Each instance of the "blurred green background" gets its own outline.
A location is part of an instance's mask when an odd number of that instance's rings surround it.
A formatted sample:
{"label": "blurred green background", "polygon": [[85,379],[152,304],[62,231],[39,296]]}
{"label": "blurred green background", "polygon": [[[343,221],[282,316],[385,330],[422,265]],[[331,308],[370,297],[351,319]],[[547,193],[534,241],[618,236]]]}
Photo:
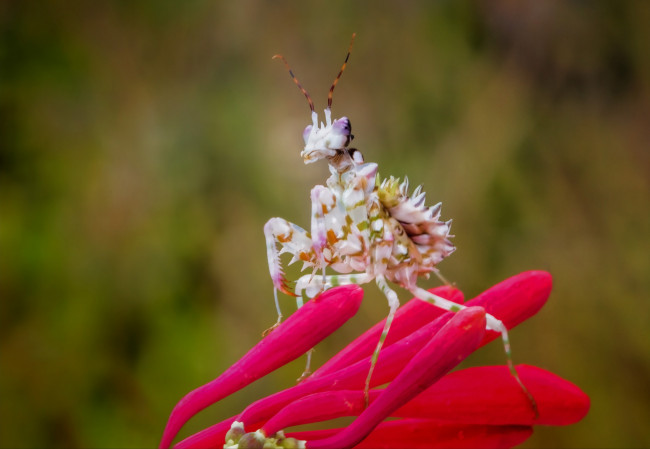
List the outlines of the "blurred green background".
{"label": "blurred green background", "polygon": [[[0,2],[0,447],[150,447],[157,444],[171,408],[185,393],[217,376],[255,344],[275,318],[262,227],[274,215],[309,226],[309,189],[329,175],[325,164],[304,166],[300,157],[302,128],[310,122],[307,104],[273,54],[282,52],[321,111],[353,31],[358,33],[350,64],[335,92],[333,113],[351,117],[356,146],[387,175],[408,175],[413,186],[423,182],[430,204],[443,200],[443,218],[453,218],[458,251],[441,265],[442,272],[470,297],[506,277],[528,269],[546,269],[554,275],[554,291],[545,309],[512,334],[514,361],[542,366],[579,385],[591,396],[592,410],[580,424],[564,428],[539,428],[524,447],[646,447],[650,445],[650,302],[650,2],[560,1],[304,2],[194,0],[190,1],[40,2]],[[183,429],[183,436],[238,412],[254,399],[293,384],[305,361],[300,359],[201,414]],[[317,366],[388,311],[386,302],[374,286],[368,286],[361,312],[315,351]],[[505,363],[501,347],[496,343],[474,355],[465,365]],[[288,296],[281,300],[286,313],[296,307]]]}

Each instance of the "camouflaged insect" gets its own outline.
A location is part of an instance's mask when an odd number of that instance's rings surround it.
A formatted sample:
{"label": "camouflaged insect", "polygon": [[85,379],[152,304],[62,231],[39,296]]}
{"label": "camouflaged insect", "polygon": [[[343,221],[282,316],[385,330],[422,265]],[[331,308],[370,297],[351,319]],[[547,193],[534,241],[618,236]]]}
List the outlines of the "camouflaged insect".
{"label": "camouflaged insect", "polygon": [[[298,296],[303,292],[310,298],[330,287],[351,283],[360,284],[376,280],[384,291],[385,279],[408,289],[416,288],[417,277],[432,273],[439,262],[453,252],[455,248],[449,239],[451,221],[440,221],[441,202],[432,207],[425,207],[425,194],[418,186],[409,197],[407,178],[403,182],[393,177],[379,181],[376,163],[365,163],[360,152],[349,146],[352,139],[350,119],[344,117],[332,121],[331,114],[332,92],[349,58],[350,52],[330,91],[324,122],[319,124],[311,99],[290,71],[291,76],[308,98],[312,112],[312,124],[306,127],[303,133],[305,146],[301,154],[306,164],[324,159],[328,162],[331,174],[325,186],[319,185],[313,188],[311,194],[312,209],[311,232],[281,218],[272,218],[265,225],[269,267],[275,288],[289,295]],[[311,268],[312,272],[300,278],[292,292],[285,278],[279,255],[289,252],[293,257],[289,263],[303,261],[303,270]],[[328,267],[342,275],[319,276],[313,273]]]}
{"label": "camouflaged insect", "polygon": [[[301,154],[306,164],[326,159],[331,173],[324,186],[318,185],[311,190],[311,232],[282,218],[271,218],[264,227],[269,267],[273,284],[279,324],[282,317],[277,298],[277,290],[297,297],[298,306],[302,305],[303,292],[310,298],[331,287],[348,284],[364,284],[374,280],[388,300],[390,311],[380,340],[374,353],[366,387],[366,392],[375,363],[399,303],[398,297],[386,281],[392,282],[408,290],[418,298],[449,311],[460,311],[463,306],[433,294],[417,285],[418,277],[427,277],[432,272],[439,275],[436,265],[456,249],[450,240],[450,221],[440,221],[441,203],[429,207],[425,206],[425,194],[419,186],[409,195],[409,181],[391,177],[379,181],[377,163],[366,163],[358,150],[349,147],[353,137],[349,118],[343,117],[332,121],[331,108],[333,91],[346,66],[354,38],[354,34],[345,61],[328,94],[328,107],[324,111],[325,123],[319,123],[311,97],[297,80],[283,56],[273,56],[282,59],[293,80],[307,98],[311,110],[312,122],[303,132],[305,146]],[[303,261],[303,270],[311,269],[310,273],[299,278],[293,291],[286,280],[280,259],[282,253],[290,253],[293,257],[290,263]],[[501,333],[510,369],[530,398],[534,401],[521,382],[512,365],[507,330],[501,320],[487,314],[487,328]],[[340,274],[326,275],[326,266]]]}

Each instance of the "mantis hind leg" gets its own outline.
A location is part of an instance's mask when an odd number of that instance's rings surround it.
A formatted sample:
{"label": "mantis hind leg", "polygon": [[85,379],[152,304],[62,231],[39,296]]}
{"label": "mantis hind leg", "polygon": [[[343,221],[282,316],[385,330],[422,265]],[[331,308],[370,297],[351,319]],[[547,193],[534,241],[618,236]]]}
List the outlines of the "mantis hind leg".
{"label": "mantis hind leg", "polygon": [[[537,418],[539,414],[537,403],[533,396],[522,381],[514,366],[512,358],[511,350],[507,328],[502,321],[490,314],[486,314],[486,328],[500,333],[502,338],[507,362],[508,369],[528,398],[535,413]],[[425,301],[435,306],[451,312],[457,312],[467,307],[460,305],[425,290],[417,286],[413,286],[408,288],[417,298]]]}
{"label": "mantis hind leg", "polygon": [[369,399],[369,392],[371,379],[381,350],[388,333],[397,310],[400,304],[397,295],[388,285],[383,275],[381,275],[376,278],[377,285],[388,300],[389,306],[389,313],[387,317],[378,343],[371,357],[371,365],[365,382],[364,393],[364,397],[367,407]]}
{"label": "mantis hind leg", "polygon": [[493,315],[486,314],[487,324],[487,328],[501,333],[501,335],[506,355],[507,365],[510,372],[526,395],[533,409],[536,420],[539,416],[539,411],[537,402],[532,394],[522,381],[515,367],[514,367],[508,333],[507,329],[503,322],[497,319]]}

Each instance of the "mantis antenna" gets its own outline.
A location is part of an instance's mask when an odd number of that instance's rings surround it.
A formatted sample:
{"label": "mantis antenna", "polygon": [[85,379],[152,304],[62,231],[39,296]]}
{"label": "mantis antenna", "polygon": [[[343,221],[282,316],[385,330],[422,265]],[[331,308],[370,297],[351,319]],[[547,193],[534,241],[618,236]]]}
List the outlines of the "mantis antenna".
{"label": "mantis antenna", "polygon": [[333,93],[334,89],[346,67],[346,65],[350,56],[354,41],[356,34],[357,33],[353,33],[345,60],[342,66],[329,91],[328,96],[328,104],[327,109],[331,109]]}
{"label": "mantis antenna", "polygon": [[[302,86],[293,73],[289,65],[284,56],[280,54],[276,54],[271,58],[274,59],[280,58],[286,67],[291,77],[295,83],[307,99],[311,111],[314,112],[314,105],[312,100],[310,96],[306,90]],[[346,60],[347,62],[347,57]]]}

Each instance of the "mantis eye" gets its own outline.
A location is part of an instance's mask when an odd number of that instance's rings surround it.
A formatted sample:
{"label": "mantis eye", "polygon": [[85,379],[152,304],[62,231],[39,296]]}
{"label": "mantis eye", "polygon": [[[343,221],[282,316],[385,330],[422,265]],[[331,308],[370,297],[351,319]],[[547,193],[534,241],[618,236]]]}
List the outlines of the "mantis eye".
{"label": "mantis eye", "polygon": [[334,136],[333,141],[336,141],[340,146],[347,147],[352,139],[353,139],[353,135],[351,133],[351,125],[349,120],[347,117],[343,117],[338,119],[333,122],[331,130],[331,134]]}
{"label": "mantis eye", "polygon": [[333,133],[347,137],[351,136],[351,125],[349,119],[346,117],[342,117],[342,118],[335,120],[332,126],[332,131]]}
{"label": "mantis eye", "polygon": [[304,130],[303,133],[303,137],[305,144],[306,144],[308,140],[311,133],[313,127],[312,125],[308,125]]}

